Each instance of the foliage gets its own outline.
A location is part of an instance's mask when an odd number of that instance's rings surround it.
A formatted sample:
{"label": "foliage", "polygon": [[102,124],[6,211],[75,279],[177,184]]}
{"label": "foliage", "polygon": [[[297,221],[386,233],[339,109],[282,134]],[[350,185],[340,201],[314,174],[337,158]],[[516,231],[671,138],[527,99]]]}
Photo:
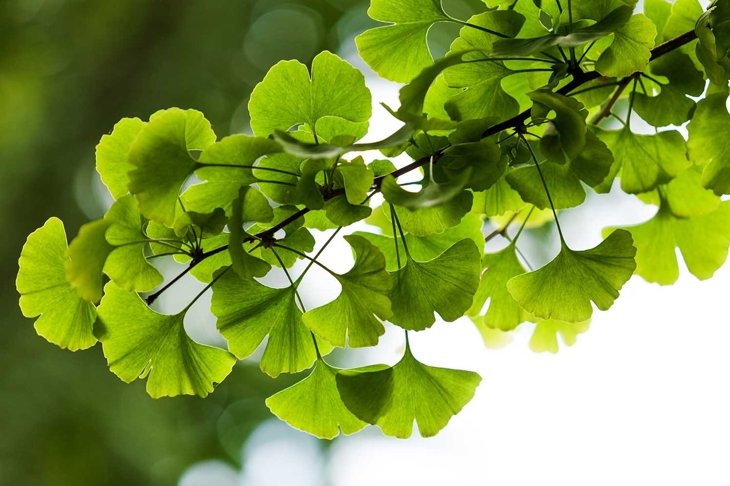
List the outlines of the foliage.
{"label": "foliage", "polygon": [[[146,121],[125,118],[97,146],[97,169],[115,201],[104,218],[84,225],[67,249],[63,224],[54,217],[29,237],[21,255],[17,284],[24,315],[37,318],[36,329],[46,339],[70,351],[90,347],[99,339],[111,370],[126,382],[145,377],[150,396],[206,395],[230,373],[236,360],[251,356],[266,340],[259,367],[270,376],[313,369],[308,377],[266,400],[272,412],[295,427],[327,439],[374,424],[390,436],[409,437],[415,419],[422,436],[435,435],[471,398],[481,378],[473,372],[432,367],[415,359],[407,335],[433,326],[436,314],[448,322],[468,314],[486,337],[490,330],[509,331],[529,321],[537,326],[530,346],[537,351],[557,351],[557,333],[570,345],[586,329],[594,307],[607,310],[633,273],[665,285],[677,279],[675,247],[679,247],[692,273],[706,279],[724,263],[730,242],[730,222],[720,196],[730,193],[727,141],[717,135],[726,124],[730,0],[718,0],[703,14],[694,0],[652,3],[646,14],[635,13],[633,0],[487,1],[484,12],[462,21],[447,14],[438,0],[371,1],[370,16],[389,24],[364,32],[356,41],[363,59],[383,78],[406,83],[400,91],[401,107],[391,113],[405,124],[394,135],[376,143],[357,143],[368,131],[371,97],[360,72],[327,50],[313,60],[311,70],[297,61],[283,61],[273,67],[253,91],[249,105],[253,135],[235,135],[218,140],[202,112],[173,108],[156,112]],[[604,192],[614,184],[658,208],[656,215],[642,225],[610,231],[597,247],[579,251],[568,246],[556,211],[582,205],[589,190]],[[384,320],[403,329],[407,346],[399,363],[339,371],[323,358],[335,347],[373,347],[385,330]],[[549,209],[560,239],[560,252],[545,266],[533,271],[517,247],[534,209]],[[230,351],[201,345],[188,337],[183,321],[194,301],[212,289],[212,312]],[[187,272],[202,282],[205,289],[176,315],[159,314],[149,307]],[[342,288],[334,301],[306,310],[299,290],[313,264],[323,268]],[[351,225],[364,221],[371,230],[343,236],[353,251],[350,271],[336,274],[323,260],[321,251]],[[442,21],[462,26],[447,55],[434,62],[426,40],[431,26]],[[500,221],[494,234],[510,240],[506,250],[485,254],[484,221]],[[161,286],[156,264],[165,258],[178,263],[181,274]],[[661,129],[652,135],[634,133],[632,114]],[[286,276],[287,286],[275,289],[256,279],[272,274]],[[315,254],[312,231],[331,231]],[[404,153],[413,161],[398,168],[385,159]],[[358,153],[380,149],[382,159],[367,163]],[[688,141],[671,125],[689,122]],[[416,191],[401,175],[420,175]],[[697,104],[695,98],[709,79],[708,95]],[[696,12],[696,25],[687,25],[687,12]],[[624,125],[616,130],[607,121],[614,119]]]}

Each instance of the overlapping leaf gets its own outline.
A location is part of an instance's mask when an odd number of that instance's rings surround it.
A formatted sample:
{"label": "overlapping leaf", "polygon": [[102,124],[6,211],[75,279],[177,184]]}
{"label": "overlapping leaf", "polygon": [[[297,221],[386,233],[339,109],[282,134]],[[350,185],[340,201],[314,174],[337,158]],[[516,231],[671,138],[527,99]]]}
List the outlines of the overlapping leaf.
{"label": "overlapping leaf", "polygon": [[378,425],[386,435],[402,438],[410,437],[415,419],[422,437],[434,436],[471,400],[481,379],[480,375],[469,371],[432,367],[416,361],[408,346],[403,358],[391,368],[375,367],[340,372],[336,379],[341,398],[345,405],[355,416],[368,423]]}
{"label": "overlapping leaf", "polygon": [[730,123],[730,118],[726,106],[727,94],[714,94],[699,102],[697,108],[688,128],[689,134],[688,148],[690,157],[695,163],[704,167],[702,179],[705,187],[711,189],[718,195],[730,193],[730,138],[718,135],[725,132]]}
{"label": "overlapping leaf", "polygon": [[[323,51],[312,60],[311,76],[306,66],[298,61],[281,61],[271,68],[263,80],[253,90],[249,104],[249,110],[251,117],[251,127],[256,135],[266,137],[277,130],[286,131],[294,127],[304,124],[313,135],[319,134],[326,140],[331,140],[335,136],[346,134],[359,139],[366,133],[371,112],[371,99],[369,90],[365,87],[364,78],[359,71],[337,56],[327,51]],[[336,118],[337,124],[333,126],[332,117]]]}
{"label": "overlapping leaf", "polygon": [[575,251],[563,245],[559,254],[553,261],[536,271],[514,277],[507,284],[507,288],[514,299],[525,309],[536,317],[548,320],[553,319],[571,322],[587,321],[592,315],[592,302],[601,310],[607,310],[619,295],[619,291],[633,273],[636,267],[634,257],[636,253],[631,234],[626,231],[615,231],[598,246],[589,250]]}
{"label": "overlapping leaf", "polygon": [[227,339],[230,351],[240,358],[249,357],[268,336],[268,340],[260,362],[261,370],[274,378],[282,373],[293,373],[309,368],[317,358],[315,347],[309,330],[302,321],[302,313],[295,301],[295,289],[291,287],[283,288],[269,288],[251,279],[244,279],[232,271],[227,271],[213,286],[213,294],[211,310],[217,319],[217,326],[222,335]]}
{"label": "overlapping leaf", "polygon": [[129,191],[137,197],[142,214],[152,220],[171,227],[174,222],[179,193],[183,185],[195,169],[197,162],[192,154],[206,149],[210,145],[215,142],[216,137],[209,123],[201,113],[195,110],[184,110],[173,108],[160,111],[152,115],[148,123],[140,130],[129,151],[128,160],[134,168],[129,173]]}
{"label": "overlapping leaf", "polygon": [[111,371],[127,384],[139,378],[147,378],[147,393],[154,398],[165,396],[190,395],[206,396],[213,391],[214,384],[222,382],[231,371],[236,361],[235,357],[224,350],[197,343],[188,336],[184,328],[185,311],[175,315],[164,315],[153,311],[134,293],[122,290],[113,283],[105,285],[105,295],[98,310],[102,326],[100,340]]}
{"label": "overlapping leaf", "polygon": [[479,251],[471,240],[464,240],[455,244],[435,259],[425,262],[418,262],[407,256],[403,268],[392,274],[394,283],[390,296],[393,314],[390,321],[405,329],[414,330],[424,330],[435,322],[434,311],[447,321],[453,321],[461,317],[470,306],[479,283],[480,261]]}
{"label": "overlapping leaf", "polygon": [[623,228],[631,233],[637,249],[636,258],[636,273],[648,281],[665,285],[674,283],[679,276],[676,252],[678,247],[690,272],[700,279],[708,279],[725,262],[730,244],[730,203],[724,201],[719,208],[706,214],[688,218],[679,218],[673,215],[666,203],[662,205],[656,215],[648,221],[639,225]]}
{"label": "overlapping leaf", "polygon": [[43,226],[29,235],[23,247],[19,261],[19,270],[16,280],[16,287],[20,295],[20,308],[25,317],[36,317],[35,328],[39,335],[62,348],[74,351],[91,347],[98,341],[93,332],[94,324],[96,320],[96,310],[93,304],[83,299],[66,278],[66,267],[68,262],[66,234],[63,224],[58,218],[49,218]]}
{"label": "overlapping leaf", "polygon": [[341,432],[347,435],[355,433],[367,425],[346,408],[340,397],[335,377],[338,371],[320,360],[315,366],[312,372],[303,380],[273,395],[266,400],[266,404],[273,414],[293,427],[311,434],[322,439],[334,439]]}
{"label": "overlapping leaf", "polygon": [[385,258],[377,248],[361,236],[349,235],[344,238],[353,248],[355,259],[354,266],[347,272],[336,277],[341,286],[341,292],[335,300],[304,314],[303,321],[310,329],[330,343],[336,346],[345,346],[346,342],[351,347],[373,346],[377,344],[379,336],[386,331],[379,319],[388,319],[391,315],[391,304],[388,296],[392,286],[391,278],[385,270]]}

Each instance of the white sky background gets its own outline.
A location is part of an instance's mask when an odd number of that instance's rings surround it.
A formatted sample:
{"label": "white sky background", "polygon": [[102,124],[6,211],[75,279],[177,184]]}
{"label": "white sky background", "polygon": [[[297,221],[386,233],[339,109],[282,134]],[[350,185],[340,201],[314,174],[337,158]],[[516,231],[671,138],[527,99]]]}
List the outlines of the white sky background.
{"label": "white sky background", "polygon": [[[519,329],[511,346],[496,351],[485,348],[477,331],[466,318],[453,323],[439,323],[425,332],[411,334],[413,353],[426,364],[475,370],[484,378],[473,400],[434,438],[405,440],[386,438],[373,426],[356,435],[335,440],[327,462],[318,452],[316,440],[273,419],[263,425],[246,445],[243,475],[220,463],[211,462],[194,467],[181,479],[180,486],[216,485],[283,486],[461,485],[558,485],[562,486],[643,485],[730,485],[730,351],[730,314],[730,267],[720,269],[713,279],[700,283],[682,266],[681,278],[673,287],[660,287],[633,276],[610,311],[595,313],[590,328],[572,348],[562,347],[558,355],[532,353],[527,345],[532,330],[530,324]],[[615,199],[600,196],[591,207],[564,212],[561,218],[569,244],[577,250],[594,246],[600,241],[600,230],[607,225],[639,223],[651,217],[653,210],[627,197]],[[375,108],[369,139],[380,139],[398,127],[377,103],[397,106],[397,85],[370,78]],[[374,355],[356,354],[357,364],[397,361],[402,351],[402,333],[391,328]],[[328,262],[339,253],[349,255],[346,245],[329,249],[323,256]],[[346,269],[349,264],[342,262],[333,268]]]}

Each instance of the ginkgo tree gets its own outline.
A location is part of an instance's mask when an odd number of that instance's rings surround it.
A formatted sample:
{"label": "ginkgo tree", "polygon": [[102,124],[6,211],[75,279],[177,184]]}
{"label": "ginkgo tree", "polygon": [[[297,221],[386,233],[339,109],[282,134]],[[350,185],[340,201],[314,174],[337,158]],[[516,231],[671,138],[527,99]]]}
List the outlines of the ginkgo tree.
{"label": "ginkgo tree", "polygon": [[[415,422],[422,436],[433,436],[470,401],[481,378],[475,372],[435,367],[421,361],[409,341],[409,333],[426,331],[439,319],[453,321],[467,315],[485,336],[508,332],[527,322],[536,325],[530,347],[537,351],[557,351],[559,334],[568,345],[586,328],[595,308],[608,310],[634,272],[648,281],[671,285],[678,277],[677,247],[691,274],[706,280],[725,262],[730,241],[730,182],[730,116],[726,108],[730,70],[730,0],[716,0],[704,11],[697,0],[645,0],[643,13],[636,12],[636,0],[485,0],[483,11],[467,19],[453,18],[437,0],[371,0],[369,16],[383,24],[359,35],[355,42],[364,61],[382,78],[402,83],[399,107],[388,107],[402,127],[379,142],[360,142],[368,132],[372,100],[361,73],[337,55],[323,51],[307,66],[297,61],[279,61],[253,90],[249,104],[252,135],[238,134],[219,139],[201,112],[170,107],[144,119],[123,118],[96,148],[96,167],[114,202],[102,219],[85,224],[68,244],[63,222],[53,217],[29,236],[20,256],[17,284],[22,312],[34,320],[38,335],[72,352],[100,344],[111,371],[126,383],[145,378],[150,396],[207,395],[242,361],[261,349],[260,369],[271,377],[310,370],[302,380],[265,401],[273,413],[292,426],[323,438],[353,433],[372,423],[389,436],[410,437]],[[606,192],[614,185],[656,208],[654,217],[636,226],[608,228],[596,248],[578,249],[561,230],[559,210],[581,206],[590,191]],[[376,346],[387,325],[402,328],[405,346],[401,360],[393,366],[378,364],[355,369],[339,369],[326,357],[333,349]],[[206,292],[212,292],[211,311],[228,349],[199,344],[188,335],[183,322],[190,307]],[[539,223],[555,224],[560,249],[554,260],[535,270],[519,248],[526,227]],[[188,273],[204,284],[203,290],[176,315],[159,314],[152,304]],[[314,265],[339,284],[339,294],[319,307],[306,308],[300,294]],[[427,38],[431,26],[445,22],[461,26],[446,55],[434,60]],[[322,256],[325,248],[340,237],[352,248],[351,266],[344,272],[334,272]],[[163,259],[179,267],[179,274],[165,282],[158,268]],[[486,242],[499,236],[508,245],[498,252],[486,252]],[[640,118],[657,130],[639,135],[632,124]],[[278,275],[288,283],[279,289],[265,284],[265,276]],[[362,158],[365,151],[380,151],[377,157]],[[688,122],[687,139],[677,129]]]}

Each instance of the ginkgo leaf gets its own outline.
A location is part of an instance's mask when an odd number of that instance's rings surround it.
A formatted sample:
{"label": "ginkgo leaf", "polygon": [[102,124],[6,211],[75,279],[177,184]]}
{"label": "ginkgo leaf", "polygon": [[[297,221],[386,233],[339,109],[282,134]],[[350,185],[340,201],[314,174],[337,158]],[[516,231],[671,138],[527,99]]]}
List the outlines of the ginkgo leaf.
{"label": "ginkgo leaf", "polygon": [[379,426],[386,435],[402,438],[410,438],[415,420],[422,437],[430,437],[436,435],[472,398],[482,378],[476,372],[428,366],[416,360],[407,346],[404,355],[398,363],[391,368],[371,367],[358,370],[341,371],[336,377],[337,385],[341,398],[345,405],[355,416],[368,423]]}
{"label": "ginkgo leaf", "polygon": [[388,296],[392,286],[391,278],[385,270],[385,258],[381,252],[364,238],[356,235],[350,235],[343,238],[353,247],[355,258],[354,266],[347,272],[336,277],[341,286],[341,292],[334,301],[307,312],[303,316],[303,321],[310,329],[330,343],[336,346],[345,346],[346,342],[351,347],[373,346],[377,344],[379,336],[386,331],[379,319],[388,319],[392,314],[390,301]]}
{"label": "ginkgo leaf", "polygon": [[[689,119],[692,111],[695,107],[695,102],[686,95],[697,97],[704,92],[705,83],[702,73],[697,69],[689,56],[679,51],[674,51],[653,61],[650,66],[652,76],[656,77],[661,76],[667,78],[668,82],[659,85],[644,77],[640,78],[642,89],[637,89],[634,101],[634,110],[647,122],[655,126],[681,125]],[[658,88],[659,94],[653,95]],[[645,94],[643,88],[649,91]]]}
{"label": "ginkgo leaf", "polygon": [[[476,323],[477,319],[484,326],[505,331],[513,330],[521,323],[527,320],[528,315],[509,293],[507,289],[507,282],[514,277],[522,274],[527,271],[517,258],[516,247],[514,242],[498,253],[485,254],[482,260],[484,269],[472,304],[467,313]],[[481,312],[487,301],[489,302],[485,314],[480,316]]]}
{"label": "ginkgo leaf", "polygon": [[422,208],[414,210],[401,209],[396,211],[399,220],[404,231],[419,236],[424,236],[442,233],[448,229],[459,224],[462,219],[469,211],[472,205],[473,199],[472,193],[468,191],[461,191],[457,196],[440,205],[433,207]]}
{"label": "ginkgo leaf", "polygon": [[654,217],[648,221],[639,225],[623,228],[632,234],[637,250],[636,257],[636,273],[648,281],[666,285],[674,283],[679,276],[676,252],[676,247],[680,250],[690,272],[698,278],[703,280],[711,277],[718,268],[725,262],[730,244],[730,202],[723,202],[718,209],[709,213],[689,218],[678,218],[672,214],[667,204],[662,204]]}
{"label": "ginkgo leaf", "polygon": [[[137,201],[133,196],[127,195],[117,200],[108,211],[104,219],[109,226],[105,233],[106,241],[115,246],[107,257],[103,270],[118,286],[126,290],[143,291],[149,291],[162,282],[163,278],[160,272],[148,262],[145,256],[145,249],[147,245],[147,237],[142,230],[142,220]],[[165,247],[165,251],[174,251],[169,247]]]}
{"label": "ginkgo leaf", "polygon": [[605,76],[619,78],[630,75],[635,72],[643,71],[650,59],[656,35],[656,28],[651,20],[641,14],[636,14],[617,30],[613,32],[613,41],[609,47],[601,53],[596,62],[596,70]]}
{"label": "ginkgo leaf", "polygon": [[374,179],[374,173],[364,163],[362,157],[358,157],[347,163],[338,165],[335,175],[341,177],[347,200],[351,204],[358,205],[363,203],[372,187]]}
{"label": "ginkgo leaf", "polygon": [[55,217],[47,220],[44,225],[29,235],[22,249],[19,261],[19,270],[16,280],[16,287],[20,295],[20,307],[24,317],[36,317],[35,328],[38,334],[59,347],[73,351],[89,348],[95,344],[97,340],[93,333],[94,324],[96,320],[96,310],[93,304],[84,300],[66,279],[67,245],[65,230],[62,222]]}
{"label": "ginkgo leaf", "polygon": [[252,255],[243,248],[245,233],[243,229],[243,203],[248,187],[240,188],[240,193],[233,206],[232,215],[228,223],[230,233],[228,247],[233,270],[241,277],[245,279],[256,277],[263,277],[268,273],[271,267],[268,263]]}
{"label": "ginkgo leaf", "polygon": [[461,89],[460,93],[448,99],[444,107],[453,120],[464,120],[491,117],[506,119],[514,115],[519,111],[520,105],[515,99],[504,91],[501,84],[504,78],[514,73],[502,63],[485,61],[483,62],[471,62],[458,65],[447,70],[444,74],[447,83],[452,87]]}
{"label": "ginkgo leaf", "polygon": [[619,295],[619,291],[632,275],[636,267],[634,259],[636,249],[632,243],[632,237],[629,232],[620,230],[612,233],[597,247],[582,251],[574,251],[563,244],[557,257],[539,270],[514,277],[507,284],[508,291],[523,308],[538,318],[578,322],[588,320],[593,313],[591,301],[601,310],[607,310]]}
{"label": "ginkgo leaf", "polygon": [[345,195],[339,195],[329,199],[325,203],[324,208],[327,219],[336,227],[348,226],[358,221],[365,219],[372,213],[372,209],[368,206],[349,203]]}
{"label": "ginkgo leaf", "polygon": [[381,189],[383,196],[388,202],[413,210],[437,207],[455,198],[462,193],[471,175],[471,168],[468,168],[453,179],[443,183],[439,183],[430,181],[423,185],[420,191],[416,192],[409,192],[400,187],[395,178],[389,175],[382,180]]}
{"label": "ginkgo leaf", "polygon": [[535,352],[544,352],[557,353],[559,350],[558,335],[562,336],[562,340],[566,346],[572,346],[576,341],[578,335],[588,330],[590,323],[589,321],[579,322],[567,322],[556,320],[540,320],[536,323],[534,331],[529,342],[530,349]]}
{"label": "ginkgo leaf", "polygon": [[242,359],[251,355],[268,335],[268,340],[260,362],[260,367],[266,374],[275,377],[282,373],[293,373],[309,368],[318,359],[310,331],[301,320],[302,313],[295,301],[295,289],[291,287],[283,288],[269,288],[251,279],[243,279],[234,272],[228,271],[214,283],[211,311],[216,317],[218,329],[228,342],[230,351]]}
{"label": "ginkgo leaf", "polygon": [[701,179],[701,169],[693,165],[668,183],[664,189],[664,194],[669,208],[674,215],[681,218],[686,218],[703,215],[715,210],[720,206],[721,199],[710,190],[704,188]]}
{"label": "ginkgo leaf", "polygon": [[[617,131],[599,132],[599,136],[603,139],[610,148],[614,156],[614,165],[611,173],[616,174],[620,168],[621,188],[626,192],[634,194],[650,191],[661,184],[669,181],[688,167],[687,148],[684,138],[677,131],[670,131],[660,132],[654,135],[646,135],[634,134],[627,128]],[[603,183],[611,183],[609,179]]]}
{"label": "ginkgo leaf", "polygon": [[148,123],[141,129],[129,151],[129,161],[135,168],[129,172],[129,191],[137,197],[142,214],[152,220],[168,226],[173,226],[179,193],[184,183],[194,171],[197,162],[192,155],[192,151],[202,151],[215,142],[216,137],[209,123],[201,113],[195,110],[183,110],[175,108],[160,111],[152,115]]}
{"label": "ginkgo leaf", "polygon": [[485,191],[475,193],[472,212],[486,216],[496,216],[511,212],[518,211],[527,204],[523,201],[518,192],[513,189],[507,181],[506,176],[502,176],[495,184]]}
{"label": "ginkgo leaf", "polygon": [[115,125],[111,134],[103,136],[96,148],[96,168],[103,182],[109,190],[115,200],[128,193],[129,177],[127,173],[135,168],[128,160],[129,149],[146,123],[137,118],[124,118]]}
{"label": "ginkgo leaf", "polygon": [[384,78],[399,82],[408,82],[424,68],[431,64],[433,59],[429,50],[426,37],[430,28],[434,23],[450,20],[442,8],[440,0],[372,0],[367,13],[372,19],[392,24],[368,30],[358,36],[355,40],[360,55],[371,68]]}
{"label": "ginkgo leaf", "polygon": [[447,321],[455,321],[470,307],[479,282],[480,255],[478,250],[472,240],[462,240],[449,248],[436,258],[426,262],[419,262],[407,257],[403,268],[392,274],[394,283],[390,296],[393,314],[389,321],[405,329],[412,330],[424,330],[435,322],[434,311]]}
{"label": "ginkgo leaf", "polygon": [[[194,174],[205,182],[190,186],[181,196],[186,210],[207,213],[219,207],[223,208],[230,217],[232,203],[238,196],[239,188],[255,183],[259,180],[253,173],[254,163],[262,156],[278,152],[280,148],[277,143],[271,140],[239,135],[234,135],[224,138],[210,146],[201,154],[198,167]],[[265,180],[278,180],[276,176],[281,174],[278,170],[289,172],[283,169],[270,168],[270,170],[260,169],[257,174]]]}
{"label": "ginkgo leaf", "polygon": [[[527,166],[516,169],[508,173],[506,178],[511,187],[518,192],[522,200],[544,210],[551,206],[550,200],[555,209],[561,209],[579,206],[586,199],[586,194],[577,175],[572,172],[567,164],[561,165],[550,162],[540,163],[541,178],[540,173],[535,166]],[[544,177],[550,195],[550,199],[542,183]]]}
{"label": "ginkgo leaf", "polygon": [[[405,234],[405,241],[412,258],[417,261],[428,261],[436,258],[449,248],[458,242],[467,239],[471,239],[479,249],[483,248],[484,238],[482,232],[483,220],[475,214],[471,213],[466,215],[459,224],[441,233],[424,236],[417,236],[410,234]],[[385,234],[381,235],[368,232],[359,232],[353,233],[366,239],[377,247],[385,257],[387,272],[395,272],[400,268],[399,261],[405,258],[404,248],[398,239],[398,255],[396,255],[396,249],[389,221],[386,221],[388,226],[381,227]]]}
{"label": "ginkgo leaf", "polygon": [[727,94],[713,94],[700,101],[688,127],[689,136],[688,143],[689,154],[693,161],[704,168],[702,178],[704,186],[712,190],[718,195],[730,193],[730,138],[718,135],[726,130],[730,123],[730,116],[726,106]]}
{"label": "ginkgo leaf", "polygon": [[79,293],[84,299],[90,302],[97,303],[101,300],[103,283],[103,270],[108,256],[114,248],[108,243],[105,237],[106,232],[110,224],[108,220],[101,219],[84,224],[79,230],[79,234],[71,241],[68,250],[69,259],[66,266],[66,276],[68,281]]}
{"label": "ginkgo leaf", "polygon": [[587,112],[581,103],[571,98],[544,89],[535,91],[529,94],[534,104],[532,110],[533,118],[546,118],[549,112],[555,112],[555,117],[551,118],[540,141],[541,151],[548,161],[563,164],[574,159],[584,149],[587,129],[585,119]]}
{"label": "ginkgo leaf", "polygon": [[252,131],[258,136],[265,137],[272,134],[277,130],[285,131],[305,123],[315,138],[320,128],[319,123],[326,123],[326,118],[336,117],[342,120],[337,135],[349,135],[360,139],[367,131],[371,110],[371,95],[365,84],[363,75],[355,68],[334,54],[324,50],[312,60],[311,76],[306,66],[296,60],[282,61],[273,66],[261,82],[253,90],[249,104]]}
{"label": "ginkgo leaf", "polygon": [[123,381],[129,383],[139,378],[147,378],[147,393],[154,398],[165,396],[190,395],[206,396],[213,391],[214,384],[222,382],[231,371],[236,361],[235,357],[225,350],[200,344],[192,340],[185,331],[184,324],[185,311],[175,315],[160,314],[150,309],[135,293],[122,290],[113,283],[105,285],[103,300],[98,310],[102,326],[100,340],[111,371]]}
{"label": "ginkgo leaf", "polygon": [[332,439],[338,436],[341,432],[347,435],[356,433],[368,424],[360,420],[347,409],[341,399],[337,388],[336,377],[337,370],[320,360],[315,366],[312,372],[303,380],[277,393],[266,399],[266,404],[273,414],[293,427],[313,435],[321,439]]}

